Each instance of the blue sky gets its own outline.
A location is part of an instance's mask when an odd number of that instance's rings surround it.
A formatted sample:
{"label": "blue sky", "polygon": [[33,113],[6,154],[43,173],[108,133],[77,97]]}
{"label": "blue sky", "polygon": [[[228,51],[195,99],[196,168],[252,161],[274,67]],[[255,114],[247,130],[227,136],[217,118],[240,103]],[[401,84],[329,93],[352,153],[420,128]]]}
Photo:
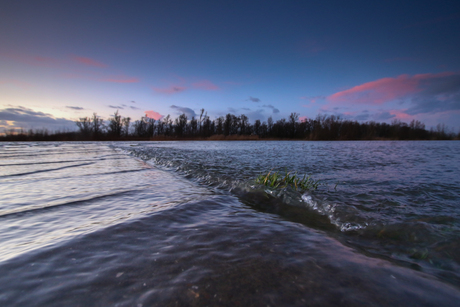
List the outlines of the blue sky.
{"label": "blue sky", "polygon": [[118,109],[121,115],[139,119],[146,114],[157,117],[169,114],[174,117],[185,111],[190,116],[204,108],[212,119],[230,112],[237,115],[246,114],[250,120],[287,117],[292,111],[310,119],[318,114],[337,115],[354,120],[388,122],[397,119],[408,122],[416,118],[430,127],[442,122],[457,131],[460,127],[460,1],[179,1],[29,1],[4,0],[0,4],[0,129],[21,128],[75,129],[74,120],[95,113],[106,119]]}

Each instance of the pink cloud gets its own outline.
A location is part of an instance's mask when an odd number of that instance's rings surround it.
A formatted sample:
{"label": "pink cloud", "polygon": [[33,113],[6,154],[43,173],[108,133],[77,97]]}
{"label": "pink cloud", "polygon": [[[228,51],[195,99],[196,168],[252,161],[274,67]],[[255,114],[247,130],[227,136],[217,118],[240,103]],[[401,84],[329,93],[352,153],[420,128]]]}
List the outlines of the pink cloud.
{"label": "pink cloud", "polygon": [[307,119],[308,121],[308,117],[306,116],[301,116],[300,118],[299,116],[299,121],[302,122],[306,121]]}
{"label": "pink cloud", "polygon": [[390,110],[389,112],[390,114],[395,116],[394,118],[401,120],[408,120],[413,118],[414,117],[404,112],[407,110]]}
{"label": "pink cloud", "polygon": [[32,56],[20,54],[6,53],[8,54],[0,54],[2,56],[13,60],[20,63],[33,66],[52,67],[60,66],[66,62],[59,59],[49,57],[39,56]]}
{"label": "pink cloud", "polygon": [[14,79],[2,79],[4,80],[0,80],[0,85],[5,84],[11,84],[16,86],[19,87],[26,89],[30,88],[32,85],[29,83],[21,81]]}
{"label": "pink cloud", "polygon": [[140,82],[139,78],[135,77],[128,77],[124,75],[107,75],[96,72],[87,71],[83,72],[72,72],[62,73],[61,75],[66,78],[75,79],[83,79],[93,81],[103,82],[120,83],[135,83]]}
{"label": "pink cloud", "polygon": [[334,103],[341,103],[343,102],[357,104],[374,104],[379,105],[399,98],[403,98],[409,95],[417,93],[423,90],[420,86],[422,82],[426,82],[438,78],[455,74],[447,71],[443,73],[433,74],[420,74],[412,76],[406,74],[393,78],[384,78],[358,85],[346,90],[338,92],[327,97],[328,100]]}
{"label": "pink cloud", "polygon": [[152,91],[153,90],[158,93],[167,94],[172,94],[182,92],[186,90],[187,88],[183,86],[175,85],[174,85],[167,88],[160,88],[152,87]]}
{"label": "pink cloud", "polygon": [[205,90],[219,90],[219,87],[208,80],[203,80],[192,84],[193,87]]}
{"label": "pink cloud", "polygon": [[135,77],[130,78],[120,77],[118,78],[111,78],[99,79],[98,81],[106,82],[119,83],[135,83],[139,82],[139,79]]}
{"label": "pink cloud", "polygon": [[[310,100],[311,103],[315,103],[319,100],[323,100],[327,97],[323,96],[303,96],[301,97],[300,98],[300,99],[305,100]],[[304,107],[307,107],[305,104]]]}
{"label": "pink cloud", "polygon": [[145,111],[145,113],[146,117],[156,119],[154,120],[158,120],[162,118],[164,116],[162,115],[157,112],[150,110],[149,111]]}
{"label": "pink cloud", "polygon": [[51,66],[55,65],[59,63],[59,60],[52,58],[39,56],[35,56],[34,58],[33,56],[33,62],[34,60],[35,64],[47,66]]}
{"label": "pink cloud", "polygon": [[85,65],[97,67],[103,68],[107,67],[107,65],[90,58],[77,56],[73,56],[73,59],[77,62]]}

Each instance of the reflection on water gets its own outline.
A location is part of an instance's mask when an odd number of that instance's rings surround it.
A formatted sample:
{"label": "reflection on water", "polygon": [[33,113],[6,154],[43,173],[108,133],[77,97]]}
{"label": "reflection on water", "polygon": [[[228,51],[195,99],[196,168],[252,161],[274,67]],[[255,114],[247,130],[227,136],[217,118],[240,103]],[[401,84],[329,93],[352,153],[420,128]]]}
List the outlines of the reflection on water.
{"label": "reflection on water", "polygon": [[[50,306],[107,305],[127,306],[204,305],[391,305],[452,306],[460,299],[458,205],[460,181],[459,170],[459,144],[452,142],[148,142],[144,143],[38,143],[4,144],[0,145],[0,285],[0,304],[7,306],[42,305]],[[256,186],[252,180],[256,175],[274,167],[309,174],[325,183],[318,191],[302,194],[289,189],[272,191]]]}
{"label": "reflection on water", "polygon": [[[185,180],[179,180],[165,172],[157,172],[145,163],[122,155],[105,146],[85,145],[65,145],[59,147],[38,145],[16,149],[16,157],[11,150],[2,155],[11,157],[3,160],[2,174],[3,178],[0,187],[2,198],[0,210],[0,241],[2,248],[0,260],[11,258],[26,251],[46,246],[68,238],[95,231],[134,218],[190,200],[199,198],[209,192],[202,189],[192,190],[193,185]],[[30,156],[36,150],[40,160],[37,165],[32,164]],[[66,167],[55,168],[55,164],[65,164]],[[165,189],[165,185],[171,188]]]}

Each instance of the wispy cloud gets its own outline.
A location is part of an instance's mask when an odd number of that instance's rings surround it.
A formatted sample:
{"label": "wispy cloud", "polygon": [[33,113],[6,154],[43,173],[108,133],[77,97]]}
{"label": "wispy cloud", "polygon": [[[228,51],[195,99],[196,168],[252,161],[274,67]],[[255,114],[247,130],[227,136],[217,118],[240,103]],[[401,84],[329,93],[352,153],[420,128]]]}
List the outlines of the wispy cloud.
{"label": "wispy cloud", "polygon": [[257,103],[261,101],[259,98],[257,98],[250,96],[248,100],[253,101],[251,102],[256,102]]}
{"label": "wispy cloud", "polygon": [[100,82],[121,83],[136,83],[140,82],[140,79],[136,77],[130,77],[123,75],[112,75],[104,73],[96,72],[85,71],[83,72],[71,72],[63,73],[62,76],[69,79],[80,79]]}
{"label": "wispy cloud", "polygon": [[272,105],[263,105],[262,107],[268,108],[271,109],[274,114],[280,113],[279,109],[276,108]]}
{"label": "wispy cloud", "polygon": [[182,92],[186,90],[187,88],[183,86],[178,85],[174,85],[166,88],[162,88],[152,87],[152,90],[158,93],[165,94],[173,94]]}
{"label": "wispy cloud", "polygon": [[0,85],[5,84],[11,84],[18,87],[25,89],[29,89],[32,85],[29,83],[22,81],[21,81],[14,79],[3,79],[1,80],[0,81]]}
{"label": "wispy cloud", "polygon": [[258,119],[262,121],[266,119],[265,114],[263,109],[259,109],[246,113],[245,115],[248,117],[249,121],[253,123],[254,121]]}
{"label": "wispy cloud", "polygon": [[28,65],[32,66],[47,67],[58,67],[63,65],[64,61],[60,59],[42,56],[29,56],[18,54],[9,54],[5,56],[16,61],[17,62]]}
{"label": "wispy cloud", "polygon": [[[68,78],[76,78],[102,82],[121,83],[136,83],[140,82],[140,79],[136,77],[130,77],[123,74],[114,74],[109,70],[105,69],[102,71],[95,71],[90,69],[91,67],[108,68],[108,65],[91,58],[73,55],[65,57],[63,59],[41,56],[31,56],[8,54],[2,54],[2,56],[13,59],[18,62],[33,66],[50,67],[58,68],[61,72],[61,76]],[[77,68],[75,64],[78,64]]]}
{"label": "wispy cloud", "polygon": [[384,78],[358,85],[346,90],[338,92],[327,97],[328,100],[334,103],[361,104],[375,104],[380,105],[393,100],[403,98],[421,92],[431,83],[439,79],[451,76],[456,74],[449,72],[443,72],[445,73],[431,74],[420,74],[412,76],[408,75],[403,75],[393,78]]}
{"label": "wispy cloud", "polygon": [[328,104],[322,106],[320,111],[328,114],[343,115],[347,118],[358,120],[388,121],[394,119],[405,121],[424,118],[434,123],[433,118],[440,122],[452,121],[450,114],[460,113],[460,73],[452,72],[445,72],[434,74],[403,75],[393,78],[384,78],[362,84],[334,94],[327,97]]}
{"label": "wispy cloud", "polygon": [[299,98],[303,100],[308,100],[312,103],[316,103],[319,100],[323,100],[327,97],[320,95],[316,96],[303,96]]}
{"label": "wispy cloud", "polygon": [[137,83],[140,81],[139,78],[135,77],[128,77],[118,76],[120,77],[116,77],[102,78],[97,80],[100,81],[105,82],[120,83]]}
{"label": "wispy cloud", "polygon": [[108,105],[109,108],[118,109],[125,109],[121,106]]}
{"label": "wispy cloud", "polygon": [[182,107],[174,105],[171,105],[170,108],[175,110],[177,114],[185,114],[188,118],[195,117],[196,117],[196,113],[191,109],[186,107]]}
{"label": "wispy cloud", "polygon": [[84,108],[83,107],[73,106],[66,106],[66,108],[76,110],[84,110]]}
{"label": "wispy cloud", "polygon": [[219,90],[220,88],[216,85],[211,82],[212,81],[207,80],[203,80],[192,84],[193,87],[196,88],[204,90]]}
{"label": "wispy cloud", "polygon": [[75,122],[64,118],[56,118],[50,114],[41,112],[38,112],[28,108],[19,106],[0,110],[0,121],[9,123],[7,129],[11,128],[15,129],[19,128],[23,128],[27,129],[32,128],[47,128],[52,130],[61,129],[68,129],[75,130],[76,127]]}
{"label": "wispy cloud", "polygon": [[101,68],[105,68],[108,66],[105,64],[90,58],[86,57],[76,56],[72,56],[72,59],[78,63],[83,64],[89,66],[97,67]]}
{"label": "wispy cloud", "polygon": [[425,113],[435,113],[460,110],[460,74],[454,74],[431,80],[422,85],[423,91],[412,97],[411,102],[406,111],[407,114],[414,115]]}
{"label": "wispy cloud", "polygon": [[149,118],[154,118],[152,119],[158,120],[162,118],[164,116],[159,113],[155,111],[149,110],[150,111],[145,111],[145,116]]}
{"label": "wispy cloud", "polygon": [[1,56],[8,58],[22,64],[31,65],[29,66],[50,67],[57,67],[61,66],[65,64],[65,60],[49,57],[38,55],[33,56],[21,54],[14,54],[8,53],[10,54],[1,54]]}
{"label": "wispy cloud", "polygon": [[32,58],[33,62],[33,64],[41,66],[55,66],[59,65],[63,63],[63,61],[58,59],[47,57],[40,56],[36,56]]}

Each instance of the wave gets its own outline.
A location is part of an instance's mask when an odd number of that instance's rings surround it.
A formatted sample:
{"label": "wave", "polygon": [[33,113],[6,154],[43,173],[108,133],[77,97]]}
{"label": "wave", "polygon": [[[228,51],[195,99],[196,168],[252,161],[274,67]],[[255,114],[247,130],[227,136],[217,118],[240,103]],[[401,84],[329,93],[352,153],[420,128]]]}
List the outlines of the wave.
{"label": "wave", "polygon": [[57,168],[40,170],[37,170],[29,172],[20,173],[10,174],[2,176],[0,176],[0,178],[14,177],[19,176],[31,175],[44,172],[50,172],[65,169],[83,166],[91,165],[95,163],[96,162],[89,162],[87,163],[77,164],[75,165],[65,166]]}
{"label": "wave", "polygon": [[124,196],[134,194],[141,190],[128,190],[126,191],[121,191],[114,193],[96,196],[83,199],[79,199],[74,201],[60,203],[54,204],[34,205],[22,206],[18,208],[14,209],[4,210],[0,210],[0,219],[6,218],[10,218],[14,216],[21,216],[25,214],[34,213],[38,213],[44,211],[52,210],[60,208],[60,207],[69,206],[85,205],[102,200],[108,198],[115,198],[120,196]]}
{"label": "wave", "polygon": [[[405,207],[388,195],[373,195],[371,199],[363,190],[348,191],[344,189],[337,191],[322,187],[317,191],[300,192],[289,188],[271,190],[264,186],[257,185],[254,180],[257,174],[265,170],[255,168],[249,171],[245,165],[239,164],[231,156],[212,152],[206,152],[209,156],[205,157],[192,151],[182,150],[178,151],[171,148],[150,146],[124,146],[123,151],[156,167],[175,172],[194,182],[214,189],[231,193],[238,197],[240,201],[260,211],[276,214],[291,221],[301,223],[309,227],[323,230],[343,236],[341,240],[346,244],[353,241],[352,246],[360,246],[369,253],[373,252],[386,257],[399,258],[392,253],[397,250],[401,253],[403,260],[411,262],[417,260],[437,262],[437,259],[445,259],[441,263],[452,265],[451,260],[460,262],[454,255],[460,253],[460,244],[454,243],[458,241],[456,219],[428,216],[426,218],[410,220],[411,210],[406,216],[396,212],[395,207]],[[372,202],[370,206],[363,205],[363,201]],[[256,161],[250,165],[258,165]],[[438,243],[442,247],[436,247]]]}
{"label": "wave", "polygon": [[[196,160],[187,156],[187,153],[179,153],[152,147],[141,147],[129,146],[121,150],[152,165],[162,169],[179,173],[186,178],[199,184],[219,190],[227,191],[239,197],[242,201],[258,207],[267,202],[267,195],[273,198],[280,203],[271,205],[278,208],[282,204],[304,210],[305,221],[303,223],[311,226],[312,223],[321,228],[331,229],[331,225],[336,229],[342,232],[354,231],[368,227],[372,222],[358,209],[351,205],[343,205],[327,201],[316,197],[314,192],[309,191],[302,193],[289,188],[271,190],[255,183],[255,177],[241,175],[232,167],[227,166],[233,162],[229,159],[226,164],[219,165],[213,161],[209,163],[205,160]],[[288,212],[287,208],[280,209],[277,213],[282,215]],[[227,158],[219,158],[224,161]],[[311,221],[315,219],[321,222]]]}
{"label": "wave", "polygon": [[[36,165],[53,164],[71,163],[82,162],[94,161],[96,159],[93,159],[89,160],[71,160],[53,161],[40,161],[36,162],[18,163],[4,164],[0,164],[0,166],[6,166],[4,167],[15,166]],[[103,159],[98,159],[101,160]]]}

